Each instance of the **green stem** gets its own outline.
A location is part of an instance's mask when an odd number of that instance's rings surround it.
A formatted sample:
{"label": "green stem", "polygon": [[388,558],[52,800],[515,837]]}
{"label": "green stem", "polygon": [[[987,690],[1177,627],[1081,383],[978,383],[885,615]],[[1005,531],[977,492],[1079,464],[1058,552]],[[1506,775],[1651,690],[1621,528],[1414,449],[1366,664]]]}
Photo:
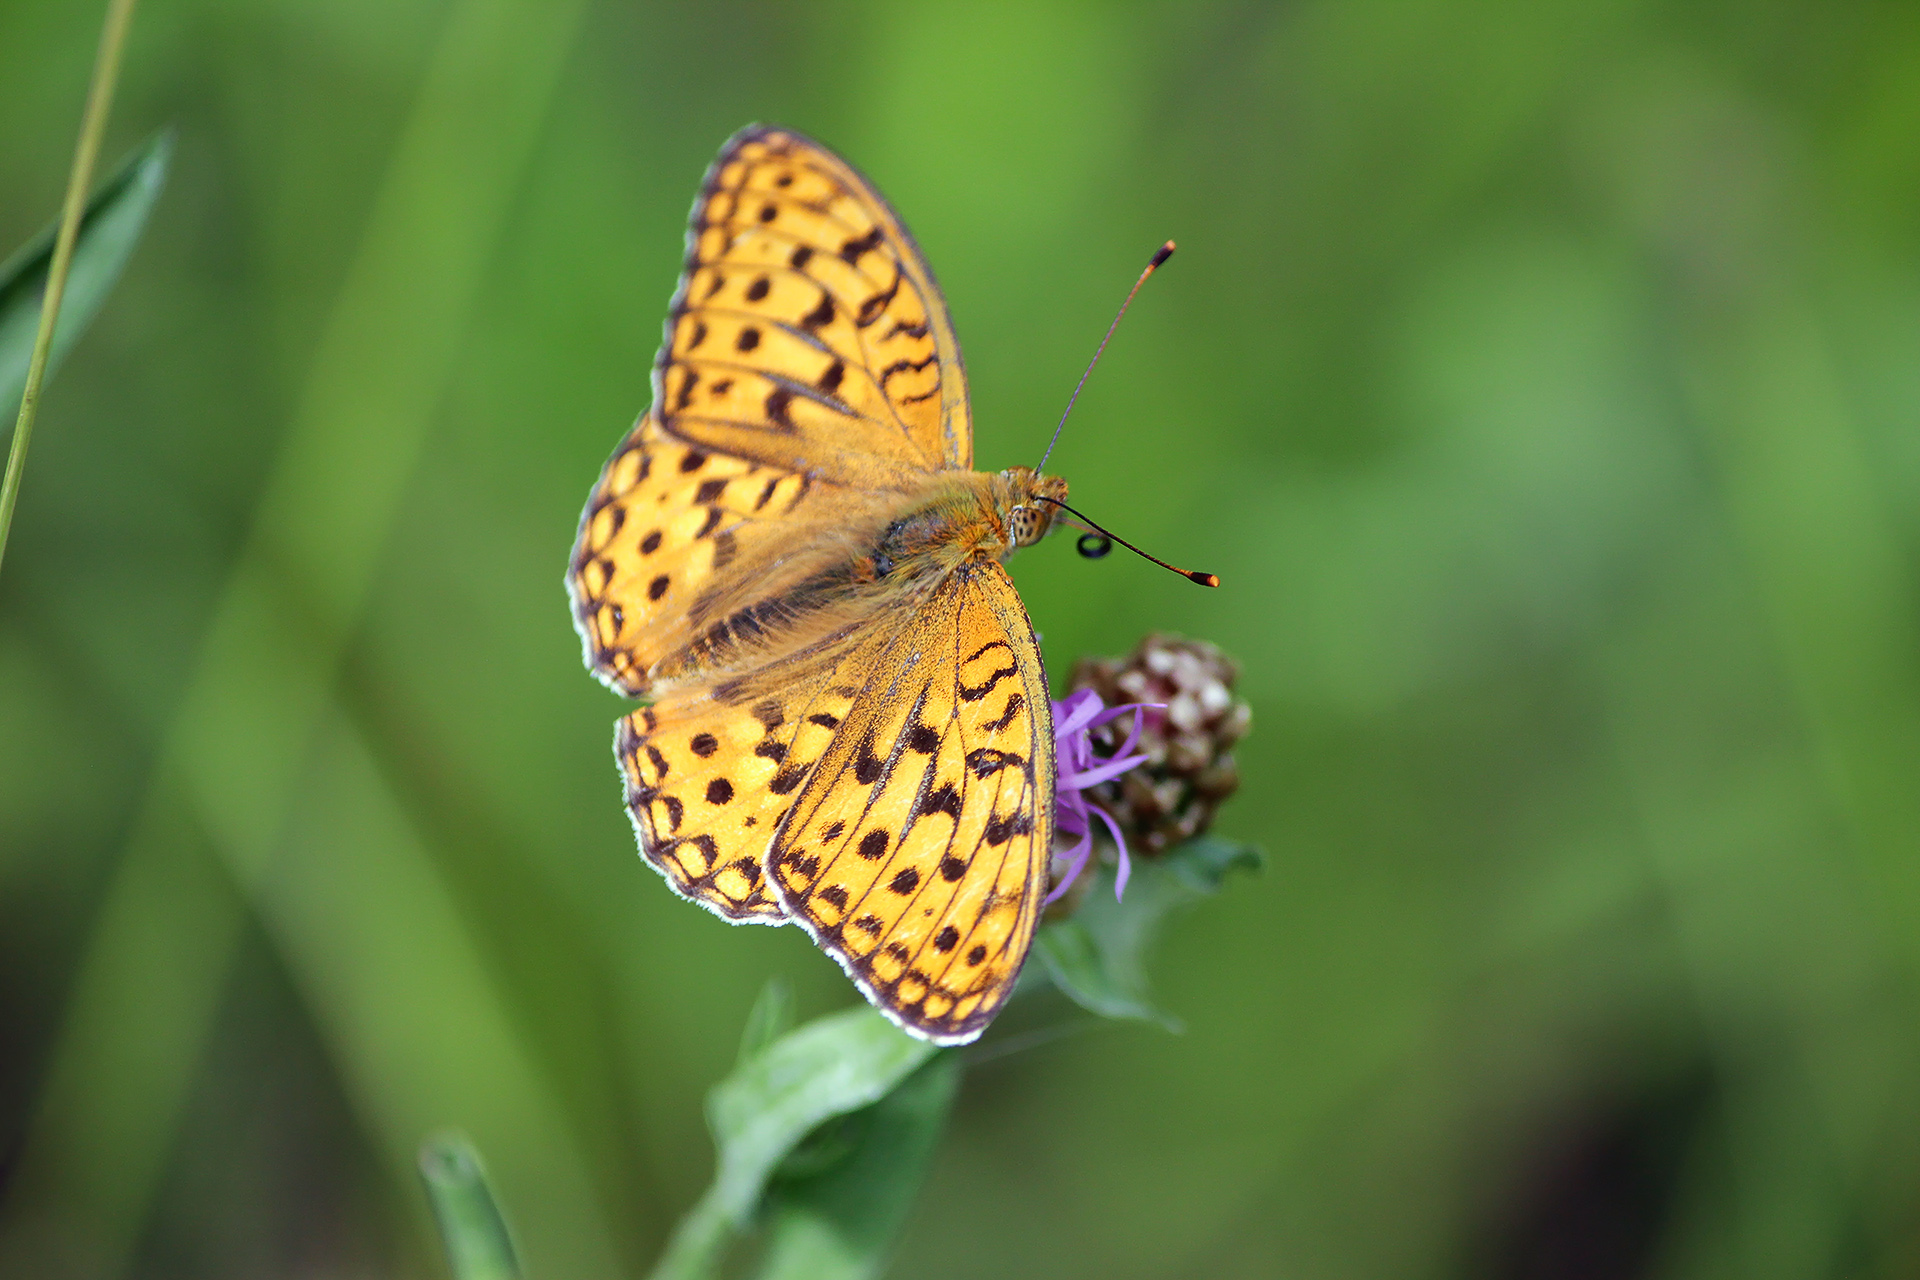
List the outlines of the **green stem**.
{"label": "green stem", "polygon": [[41,387],[80,222],[117,80],[126,35],[135,0],[110,0],[97,55],[51,264],[25,387],[0,492],[0,561],[3,561]]}
{"label": "green stem", "polygon": [[709,1280],[717,1273],[720,1261],[729,1245],[738,1233],[734,1218],[717,1187],[711,1187],[680,1221],[648,1280]]}

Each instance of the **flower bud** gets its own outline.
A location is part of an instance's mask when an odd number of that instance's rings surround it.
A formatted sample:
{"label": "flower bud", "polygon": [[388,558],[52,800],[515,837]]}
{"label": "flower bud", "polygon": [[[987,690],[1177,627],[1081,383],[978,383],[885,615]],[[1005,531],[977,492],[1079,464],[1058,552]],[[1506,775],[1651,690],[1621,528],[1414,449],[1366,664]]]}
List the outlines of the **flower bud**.
{"label": "flower bud", "polygon": [[[1238,667],[1211,643],[1156,633],[1146,637],[1127,660],[1083,658],[1073,667],[1070,690],[1092,689],[1107,704],[1144,703],[1161,705],[1146,709],[1136,751],[1148,756],[1144,765],[1089,789],[1088,796],[1114,817],[1139,853],[1151,857],[1207,830],[1218,807],[1239,785],[1231,748],[1250,727],[1250,706],[1232,694]],[[1093,729],[1094,743],[1105,753],[1118,749],[1130,726],[1116,720]]]}

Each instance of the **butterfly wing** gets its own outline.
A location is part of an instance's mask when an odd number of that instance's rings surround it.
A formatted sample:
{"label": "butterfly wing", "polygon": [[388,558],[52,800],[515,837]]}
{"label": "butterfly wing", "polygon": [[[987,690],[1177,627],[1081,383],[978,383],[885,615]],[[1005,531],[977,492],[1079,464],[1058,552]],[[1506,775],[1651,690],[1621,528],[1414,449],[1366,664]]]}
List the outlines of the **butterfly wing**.
{"label": "butterfly wing", "polygon": [[755,125],[732,137],[709,171],[691,215],[685,273],[673,301],[654,375],[655,410],[668,432],[704,449],[866,488],[902,487],[924,471],[970,467],[972,440],[964,367],[944,299],[905,226],[880,194],[850,165],[819,144],[791,131]]}
{"label": "butterfly wing", "polygon": [[1055,768],[1050,706],[1039,646],[1012,583],[998,563],[981,559],[962,564],[876,657],[847,664],[865,677],[767,853],[767,866],[775,897],[845,969],[872,1002],[912,1033],[946,1044],[975,1039],[1011,992],[1039,918],[1052,839]]}
{"label": "butterfly wing", "polygon": [[891,521],[933,492],[937,474],[972,465],[964,367],[941,294],[910,236],[882,197],[844,161],[796,133],[756,126],[731,139],[710,171],[693,213],[687,263],[654,372],[655,403],[607,466],[582,518],[568,583],[589,666],[616,691],[656,699],[622,721],[616,744],[641,850],[678,891],[732,920],[779,923],[791,912],[888,1015],[915,1033],[948,1044],[975,1038],[1010,992],[1037,925],[1052,835],[1053,741],[1044,670],[1026,613],[997,562],[966,561],[931,590],[864,590],[848,573]]}
{"label": "butterfly wing", "polygon": [[836,733],[858,691],[858,672],[873,667],[893,636],[877,618],[732,680],[677,688],[620,721],[615,750],[625,779],[627,803],[642,853],[678,893],[735,922],[782,924],[787,915],[763,883],[763,855],[800,787]]}
{"label": "butterfly wing", "polygon": [[655,684],[749,668],[814,641],[832,629],[831,624],[813,625],[795,587],[845,563],[851,547],[869,527],[884,524],[897,498],[817,483],[804,473],[703,450],[668,435],[650,412],[608,462],[582,516],[567,582],[587,665],[609,687],[632,698],[655,692]]}

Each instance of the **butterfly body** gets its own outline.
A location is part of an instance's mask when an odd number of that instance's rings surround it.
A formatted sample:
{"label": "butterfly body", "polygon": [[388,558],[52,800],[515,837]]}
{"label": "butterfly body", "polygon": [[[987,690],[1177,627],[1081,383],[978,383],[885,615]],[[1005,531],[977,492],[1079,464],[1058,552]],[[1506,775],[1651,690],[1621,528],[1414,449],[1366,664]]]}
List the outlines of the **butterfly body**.
{"label": "butterfly body", "polygon": [[914,1034],[948,1044],[974,1039],[1010,993],[1037,923],[1052,843],[1055,772],[1050,704],[1037,638],[1000,562],[1046,534],[1066,481],[1022,468],[974,472],[964,369],[940,293],[906,230],[871,185],[826,148],[785,130],[752,128],[726,144],[693,208],[686,267],[654,373],[655,402],[607,465],[582,517],[568,584],[589,667],[615,691],[652,700],[620,722],[615,747],[641,851],[676,891],[734,922],[800,923],[883,1012]]}

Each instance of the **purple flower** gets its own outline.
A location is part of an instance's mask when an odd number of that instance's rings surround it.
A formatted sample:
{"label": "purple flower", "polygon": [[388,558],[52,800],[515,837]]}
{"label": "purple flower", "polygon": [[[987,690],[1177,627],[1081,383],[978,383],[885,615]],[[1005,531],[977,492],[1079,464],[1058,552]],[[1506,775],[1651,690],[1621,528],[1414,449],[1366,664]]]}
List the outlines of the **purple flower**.
{"label": "purple flower", "polygon": [[[1158,704],[1130,703],[1107,708],[1100,696],[1089,688],[1052,703],[1055,727],[1057,770],[1056,811],[1058,830],[1079,840],[1062,855],[1070,861],[1066,872],[1044,900],[1047,905],[1060,898],[1084,870],[1093,850],[1092,814],[1103,819],[1119,851],[1115,898],[1119,900],[1130,877],[1130,859],[1120,828],[1108,811],[1086,800],[1085,790],[1110,780],[1148,760],[1146,754],[1134,752],[1141,732],[1141,710]],[[1091,731],[1131,711],[1136,713],[1132,729],[1114,757],[1102,758],[1094,754]]]}

